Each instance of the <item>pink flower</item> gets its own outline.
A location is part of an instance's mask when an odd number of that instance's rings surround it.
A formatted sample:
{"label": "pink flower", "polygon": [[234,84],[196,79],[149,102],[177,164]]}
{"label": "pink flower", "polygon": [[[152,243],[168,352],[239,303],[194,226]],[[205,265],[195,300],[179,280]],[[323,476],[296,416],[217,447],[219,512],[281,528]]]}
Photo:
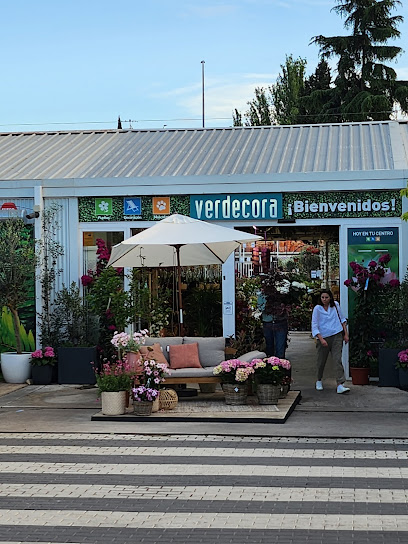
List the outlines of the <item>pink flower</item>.
{"label": "pink flower", "polygon": [[348,287],[351,285],[352,285],[352,280],[350,279],[348,279],[344,281],[344,285]]}
{"label": "pink flower", "polygon": [[400,284],[399,280],[395,279],[391,279],[393,280],[390,280],[389,285],[392,287],[398,287]]}
{"label": "pink flower", "polygon": [[93,282],[93,278],[90,275],[86,274],[81,277],[81,282],[84,287],[88,286]]}
{"label": "pink flower", "polygon": [[43,353],[41,349],[37,349],[39,350],[34,351],[31,355],[32,358],[43,358]]}
{"label": "pink flower", "polygon": [[368,266],[374,268],[376,268],[377,264],[376,261],[373,260],[369,262]]}

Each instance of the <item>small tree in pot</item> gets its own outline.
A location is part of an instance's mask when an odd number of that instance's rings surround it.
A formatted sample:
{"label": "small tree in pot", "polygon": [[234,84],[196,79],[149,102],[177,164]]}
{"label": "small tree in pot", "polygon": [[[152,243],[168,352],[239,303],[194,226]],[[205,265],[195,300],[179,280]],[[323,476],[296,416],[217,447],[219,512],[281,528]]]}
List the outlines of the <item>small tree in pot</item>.
{"label": "small tree in pot", "polygon": [[[0,306],[5,306],[11,311],[15,340],[16,354],[23,355],[23,345],[18,311],[30,299],[30,288],[35,276],[36,259],[34,245],[29,226],[25,226],[22,219],[12,218],[0,223]],[[16,360],[9,361],[7,354],[2,354],[2,370],[5,380],[14,383],[23,383],[30,377],[30,352],[23,357],[19,357],[25,362],[21,362],[21,372],[17,372]],[[10,366],[11,375],[8,371]]]}

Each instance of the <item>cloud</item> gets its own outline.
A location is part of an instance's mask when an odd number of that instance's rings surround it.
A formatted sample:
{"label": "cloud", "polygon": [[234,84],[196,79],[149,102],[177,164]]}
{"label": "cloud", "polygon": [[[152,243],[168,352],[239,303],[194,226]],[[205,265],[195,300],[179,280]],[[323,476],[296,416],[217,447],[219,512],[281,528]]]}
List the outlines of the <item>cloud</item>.
{"label": "cloud", "polygon": [[[205,84],[205,117],[208,121],[208,126],[213,125],[215,121],[225,120],[223,124],[230,119],[232,120],[232,113],[235,108],[243,113],[248,109],[247,102],[254,97],[254,91],[256,87],[267,87],[276,80],[277,74],[232,74],[228,79],[224,78],[219,80],[213,79],[208,79]],[[178,97],[177,104],[180,110],[184,110],[185,114],[189,116],[198,117],[202,116],[202,88],[196,85],[188,87],[178,88],[165,93],[161,93],[161,97]]]}

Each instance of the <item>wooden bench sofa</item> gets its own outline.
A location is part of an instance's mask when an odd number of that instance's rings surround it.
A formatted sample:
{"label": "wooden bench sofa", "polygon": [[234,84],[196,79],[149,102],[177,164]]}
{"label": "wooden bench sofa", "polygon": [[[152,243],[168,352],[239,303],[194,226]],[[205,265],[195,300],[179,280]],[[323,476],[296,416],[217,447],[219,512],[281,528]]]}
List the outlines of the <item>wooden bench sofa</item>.
{"label": "wooden bench sofa", "polygon": [[[215,384],[221,381],[219,377],[213,375],[213,371],[216,366],[226,359],[226,352],[225,337],[183,337],[150,337],[146,338],[145,346],[152,346],[158,343],[171,369],[171,375],[167,377],[165,383],[166,385],[195,383],[200,384]],[[192,368],[192,367],[173,369],[171,367],[169,353],[171,345],[192,344],[197,342],[201,368]],[[255,358],[262,358],[267,357],[265,353],[258,351],[251,351],[239,357],[240,360],[249,362]]]}

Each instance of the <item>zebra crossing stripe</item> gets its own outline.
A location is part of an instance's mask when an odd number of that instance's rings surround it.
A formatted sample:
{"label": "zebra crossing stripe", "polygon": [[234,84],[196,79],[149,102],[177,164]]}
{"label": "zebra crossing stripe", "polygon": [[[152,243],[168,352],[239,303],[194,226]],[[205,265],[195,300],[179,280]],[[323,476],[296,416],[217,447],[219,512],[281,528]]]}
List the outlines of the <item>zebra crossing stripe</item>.
{"label": "zebra crossing stripe", "polygon": [[60,446],[56,445],[42,446],[22,446],[0,446],[0,454],[51,455],[66,455],[73,454],[109,457],[122,455],[148,457],[154,456],[171,457],[175,456],[192,457],[220,457],[225,456],[263,458],[276,458],[327,459],[384,459],[403,460],[408,459],[408,451],[378,450],[357,450],[353,451],[340,449],[327,451],[323,449],[306,450],[298,449],[278,449],[272,448],[268,449],[230,448],[226,448],[221,445],[217,447],[200,448],[196,447],[157,447],[153,446],[133,447],[129,453],[129,447],[102,447],[80,446]]}
{"label": "zebra crossing stripe", "polygon": [[204,473],[214,476],[225,476],[232,475],[274,477],[313,477],[352,478],[358,479],[369,478],[408,478],[408,468],[402,467],[358,467],[326,466],[296,466],[236,465],[217,465],[179,464],[143,464],[139,463],[127,464],[100,463],[96,464],[88,463],[70,463],[65,460],[61,463],[5,462],[0,464],[0,473],[39,474],[92,474],[129,475],[142,474],[146,476],[151,475],[180,476],[205,476]]}
{"label": "zebra crossing stripe", "polygon": [[408,527],[408,515],[394,516],[341,515],[321,514],[287,514],[283,515],[267,514],[247,514],[187,513],[92,511],[66,510],[62,511],[48,510],[28,510],[24,511],[8,509],[0,511],[0,526],[14,524],[49,527],[67,526],[101,527],[131,528],[192,529],[196,528],[205,529],[282,529],[305,530],[370,531],[385,531],[389,532],[406,531]]}

